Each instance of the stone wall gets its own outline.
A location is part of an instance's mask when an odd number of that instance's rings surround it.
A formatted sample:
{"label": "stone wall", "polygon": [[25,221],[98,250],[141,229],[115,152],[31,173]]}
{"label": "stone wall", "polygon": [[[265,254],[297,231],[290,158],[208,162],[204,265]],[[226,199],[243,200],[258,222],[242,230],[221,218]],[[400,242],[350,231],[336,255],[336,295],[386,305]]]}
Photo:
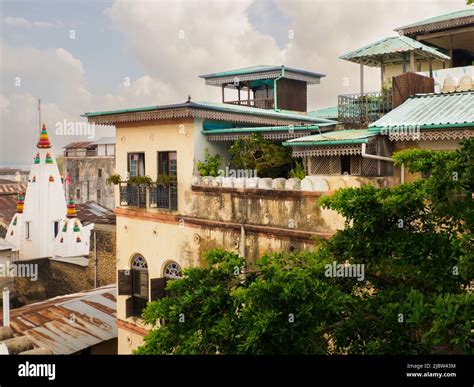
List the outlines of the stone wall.
{"label": "stone wall", "polygon": [[29,304],[58,296],[82,291],[94,288],[95,273],[94,262],[94,245],[93,236],[96,232],[97,260],[97,287],[103,286],[108,284],[115,283],[116,277],[115,273],[116,269],[116,235],[115,226],[96,225],[91,234],[91,252],[86,266],[82,266],[77,264],[72,261],[57,261],[47,258],[20,262],[23,264],[29,263],[38,265],[38,281],[32,281],[26,278],[15,278],[14,286],[18,304],[21,305]]}
{"label": "stone wall", "polygon": [[[100,157],[65,157],[63,165],[64,176],[70,175],[71,179],[71,183],[69,186],[69,195],[71,195],[76,199],[76,203],[84,203],[90,201],[94,201],[107,208],[112,209],[115,207],[114,200],[114,185],[106,185],[106,179],[115,173],[115,157]],[[102,169],[102,175],[100,178],[97,170]],[[77,196],[77,189],[80,189],[80,197]],[[98,198],[98,190],[100,190],[100,198]]]}

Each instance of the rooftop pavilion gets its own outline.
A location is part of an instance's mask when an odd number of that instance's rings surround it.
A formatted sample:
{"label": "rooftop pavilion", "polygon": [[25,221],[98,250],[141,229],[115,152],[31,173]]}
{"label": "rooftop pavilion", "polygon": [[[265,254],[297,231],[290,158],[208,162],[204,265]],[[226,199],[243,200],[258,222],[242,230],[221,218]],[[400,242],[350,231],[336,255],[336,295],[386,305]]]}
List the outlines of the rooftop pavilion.
{"label": "rooftop pavilion", "polygon": [[[315,84],[319,84],[323,74],[287,67],[283,65],[278,66],[272,65],[260,65],[204,75],[199,76],[205,80],[207,85],[211,85],[221,87],[222,91],[222,103],[241,105],[265,109],[284,110],[303,112],[307,112],[307,85]],[[237,90],[237,100],[230,100],[226,101],[225,94],[225,89]]]}

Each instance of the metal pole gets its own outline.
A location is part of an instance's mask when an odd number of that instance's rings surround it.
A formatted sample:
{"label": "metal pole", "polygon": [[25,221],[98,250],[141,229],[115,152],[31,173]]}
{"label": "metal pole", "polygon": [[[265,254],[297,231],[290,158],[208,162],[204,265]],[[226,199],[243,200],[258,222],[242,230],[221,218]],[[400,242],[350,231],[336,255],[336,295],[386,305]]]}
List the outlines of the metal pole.
{"label": "metal pole", "polygon": [[3,326],[6,327],[10,326],[10,307],[9,290],[6,286],[3,290]]}
{"label": "metal pole", "polygon": [[97,252],[97,247],[96,234],[96,230],[94,230],[94,259],[95,263],[94,268],[94,286],[96,289],[98,285],[97,268],[98,263]]}

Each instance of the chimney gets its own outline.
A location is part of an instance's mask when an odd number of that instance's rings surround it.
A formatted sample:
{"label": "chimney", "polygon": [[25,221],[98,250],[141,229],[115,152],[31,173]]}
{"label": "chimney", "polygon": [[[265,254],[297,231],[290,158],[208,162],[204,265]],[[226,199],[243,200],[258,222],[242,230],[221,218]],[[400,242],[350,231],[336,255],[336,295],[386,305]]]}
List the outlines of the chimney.
{"label": "chimney", "polygon": [[3,326],[5,327],[9,327],[10,325],[10,301],[9,296],[10,298],[9,291],[9,290],[6,286],[3,290]]}

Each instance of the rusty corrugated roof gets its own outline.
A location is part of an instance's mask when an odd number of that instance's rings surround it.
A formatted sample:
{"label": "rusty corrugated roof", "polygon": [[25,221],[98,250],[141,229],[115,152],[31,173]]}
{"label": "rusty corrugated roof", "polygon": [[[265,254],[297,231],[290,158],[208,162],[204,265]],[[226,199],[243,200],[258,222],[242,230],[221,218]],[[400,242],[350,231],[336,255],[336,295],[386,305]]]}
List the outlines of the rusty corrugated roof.
{"label": "rusty corrugated roof", "polygon": [[87,142],[72,142],[62,148],[66,149],[86,149],[94,143],[91,141]]}
{"label": "rusty corrugated roof", "polygon": [[112,284],[88,291],[58,297],[11,310],[10,326],[16,336],[27,336],[36,348],[50,348],[54,354],[71,354],[97,344],[117,337],[117,328],[115,324],[116,314],[116,285]]}

